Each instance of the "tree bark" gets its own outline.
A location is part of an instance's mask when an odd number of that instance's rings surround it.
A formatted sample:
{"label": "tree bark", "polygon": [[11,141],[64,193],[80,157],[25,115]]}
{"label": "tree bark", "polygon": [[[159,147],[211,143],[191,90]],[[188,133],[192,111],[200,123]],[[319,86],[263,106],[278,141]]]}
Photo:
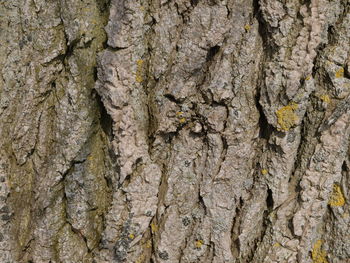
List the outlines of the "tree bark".
{"label": "tree bark", "polygon": [[274,262],[303,263],[350,262],[350,147],[350,0],[140,0],[0,0],[0,62],[1,68],[0,89],[0,263],[55,263],[164,262],[267,263]]}

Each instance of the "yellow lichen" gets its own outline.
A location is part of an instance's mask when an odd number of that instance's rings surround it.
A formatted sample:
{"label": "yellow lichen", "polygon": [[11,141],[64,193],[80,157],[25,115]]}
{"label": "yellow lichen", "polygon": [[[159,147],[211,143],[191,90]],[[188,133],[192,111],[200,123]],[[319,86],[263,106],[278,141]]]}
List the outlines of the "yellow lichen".
{"label": "yellow lichen", "polygon": [[281,244],[277,242],[275,243],[274,243],[273,247],[281,247]]}
{"label": "yellow lichen", "polygon": [[321,94],[320,98],[322,101],[328,104],[330,103],[330,97],[326,94],[322,95]]}
{"label": "yellow lichen", "polygon": [[311,75],[307,75],[309,76],[306,76],[305,80],[307,80],[307,81],[311,79]]}
{"label": "yellow lichen", "polygon": [[296,116],[295,111],[298,107],[299,106],[295,103],[293,102],[283,107],[276,111],[277,119],[278,125],[279,123],[280,130],[284,131],[288,131],[291,127],[295,126],[299,119],[297,115]]}
{"label": "yellow lichen", "polygon": [[244,28],[248,33],[251,29],[251,26],[248,24],[247,23],[244,27]]}
{"label": "yellow lichen", "polygon": [[151,223],[151,229],[153,233],[157,232],[158,231],[158,227],[155,223]]}
{"label": "yellow lichen", "polygon": [[345,199],[340,186],[336,184],[333,185],[333,190],[328,203],[330,206],[335,207],[344,206],[345,202]]}
{"label": "yellow lichen", "polygon": [[147,248],[151,248],[152,246],[152,241],[150,240],[149,239],[146,243],[145,247]]}
{"label": "yellow lichen", "polygon": [[186,122],[186,118],[183,118],[179,119],[179,122],[182,124]]}
{"label": "yellow lichen", "polygon": [[139,83],[141,83],[143,81],[142,72],[143,65],[144,61],[142,59],[138,59],[136,63],[137,63],[136,77],[136,81]]}
{"label": "yellow lichen", "polygon": [[139,83],[141,83],[143,80],[142,76],[137,75],[136,77],[136,81]]}
{"label": "yellow lichen", "polygon": [[181,124],[186,122],[186,118],[183,117],[184,112],[180,111],[178,111],[177,113],[176,111],[176,116],[179,120],[179,121]]}
{"label": "yellow lichen", "polygon": [[144,262],[145,258],[145,255],[143,254],[141,254],[139,258],[134,262],[136,263],[140,263]]}
{"label": "yellow lichen", "polygon": [[261,172],[262,175],[264,175],[268,174],[268,170],[266,169],[262,169]]}
{"label": "yellow lichen", "polygon": [[335,77],[338,78],[342,78],[344,75],[344,68],[341,67],[340,69],[335,72]]}
{"label": "yellow lichen", "polygon": [[277,211],[272,211],[269,216],[270,216],[271,221],[272,220],[276,220],[277,217],[276,212]]}
{"label": "yellow lichen", "polygon": [[314,263],[328,263],[327,259],[326,258],[326,251],[322,250],[322,246],[323,242],[322,240],[317,240],[314,245],[313,247],[312,254],[312,259]]}
{"label": "yellow lichen", "polygon": [[204,240],[196,240],[195,245],[195,247],[199,249],[200,248],[201,248],[204,242],[202,241]]}
{"label": "yellow lichen", "polygon": [[131,239],[134,239],[135,237],[135,235],[133,234],[129,234],[129,236],[127,236]]}

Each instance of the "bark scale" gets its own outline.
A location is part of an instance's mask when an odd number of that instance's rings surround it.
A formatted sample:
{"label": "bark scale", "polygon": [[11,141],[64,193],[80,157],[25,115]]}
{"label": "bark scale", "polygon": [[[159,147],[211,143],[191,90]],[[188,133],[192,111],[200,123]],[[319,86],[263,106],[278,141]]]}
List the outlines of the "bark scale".
{"label": "bark scale", "polygon": [[155,0],[86,0],[82,1],[2,0],[0,4],[0,62],[1,68],[0,89],[0,263],[92,262],[100,263],[115,262],[258,262],[341,263],[350,261],[350,173],[349,144],[350,128],[350,0],[190,0],[161,1]]}

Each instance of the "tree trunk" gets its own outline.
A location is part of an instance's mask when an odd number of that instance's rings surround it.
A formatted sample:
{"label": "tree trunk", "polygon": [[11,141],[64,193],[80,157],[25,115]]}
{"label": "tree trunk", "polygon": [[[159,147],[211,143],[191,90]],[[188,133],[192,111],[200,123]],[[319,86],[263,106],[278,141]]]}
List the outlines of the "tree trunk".
{"label": "tree trunk", "polygon": [[53,263],[166,262],[265,263],[276,262],[303,263],[350,262],[350,149],[350,0],[110,0],[0,0],[0,62],[1,68],[0,89],[0,263]]}

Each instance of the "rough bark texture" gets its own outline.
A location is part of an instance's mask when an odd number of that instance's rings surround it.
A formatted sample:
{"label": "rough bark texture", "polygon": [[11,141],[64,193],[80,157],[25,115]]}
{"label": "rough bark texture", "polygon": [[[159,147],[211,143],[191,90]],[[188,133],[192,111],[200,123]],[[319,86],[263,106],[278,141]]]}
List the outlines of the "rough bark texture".
{"label": "rough bark texture", "polygon": [[349,154],[350,122],[350,0],[26,0],[0,0],[0,124],[0,263],[50,263],[164,262],[267,263],[274,262],[303,263],[350,262],[350,162]]}

